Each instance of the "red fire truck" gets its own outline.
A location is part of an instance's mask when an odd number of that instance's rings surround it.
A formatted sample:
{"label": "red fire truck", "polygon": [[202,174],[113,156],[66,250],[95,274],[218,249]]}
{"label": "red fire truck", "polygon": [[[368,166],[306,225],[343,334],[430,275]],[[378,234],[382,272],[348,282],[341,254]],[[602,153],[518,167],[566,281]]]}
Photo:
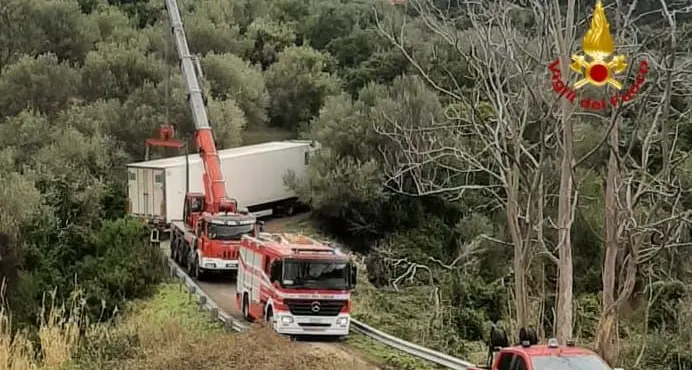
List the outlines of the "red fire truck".
{"label": "red fire truck", "polygon": [[341,253],[338,249],[302,235],[261,233],[256,237],[245,235],[241,241],[236,291],[237,304],[247,321],[262,319],[271,325],[276,332],[292,336],[313,335],[342,337],[348,335],[350,324],[351,291],[356,285],[357,269],[345,254]]}
{"label": "red fire truck", "polygon": [[611,368],[593,351],[575,346],[574,342],[568,341],[566,346],[560,346],[556,339],[550,339],[547,345],[539,345],[536,333],[533,329],[521,329],[519,334],[520,344],[515,346],[510,346],[506,333],[493,327],[491,334],[491,340],[489,348],[488,360],[484,366],[479,366],[475,369],[507,370],[625,370],[621,368]]}

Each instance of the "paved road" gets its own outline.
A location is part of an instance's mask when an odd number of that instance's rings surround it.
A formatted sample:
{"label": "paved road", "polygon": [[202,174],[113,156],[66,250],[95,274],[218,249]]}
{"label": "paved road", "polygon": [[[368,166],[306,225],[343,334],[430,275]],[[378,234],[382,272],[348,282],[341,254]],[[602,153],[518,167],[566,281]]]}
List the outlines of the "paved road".
{"label": "paved road", "polygon": [[[218,275],[220,276],[210,276],[209,280],[202,282],[197,280],[197,283],[204,291],[206,293],[218,304],[221,309],[230,314],[238,315],[239,311],[236,306],[235,301],[235,282],[226,276]],[[168,256],[170,253],[170,246],[169,241],[161,242],[161,247]]]}

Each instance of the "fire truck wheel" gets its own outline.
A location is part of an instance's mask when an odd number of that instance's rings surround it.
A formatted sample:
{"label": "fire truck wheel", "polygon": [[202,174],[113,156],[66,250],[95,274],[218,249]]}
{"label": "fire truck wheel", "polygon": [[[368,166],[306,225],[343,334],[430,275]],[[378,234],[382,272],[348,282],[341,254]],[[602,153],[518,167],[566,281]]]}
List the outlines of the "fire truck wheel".
{"label": "fire truck wheel", "polygon": [[266,311],[265,320],[265,321],[273,330],[273,309],[270,307],[268,307]]}
{"label": "fire truck wheel", "polygon": [[249,322],[253,321],[251,315],[250,317],[249,308],[249,298],[247,293],[244,293],[243,297],[242,310],[243,317]]}

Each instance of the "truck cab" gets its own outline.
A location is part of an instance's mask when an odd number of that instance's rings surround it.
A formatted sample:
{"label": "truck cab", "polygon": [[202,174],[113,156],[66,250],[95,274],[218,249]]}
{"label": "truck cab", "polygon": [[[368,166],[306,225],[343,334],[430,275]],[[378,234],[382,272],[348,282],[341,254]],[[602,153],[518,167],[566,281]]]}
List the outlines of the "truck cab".
{"label": "truck cab", "polygon": [[222,212],[213,214],[203,211],[203,198],[198,194],[189,194],[184,205],[185,221],[175,221],[171,223],[171,257],[179,264],[187,269],[191,277],[202,280],[211,272],[232,272],[238,270],[238,249],[243,235],[258,235],[262,228],[263,223],[245,209],[239,209],[237,213]]}
{"label": "truck cab", "polygon": [[[237,270],[238,248],[241,240],[244,235],[251,235],[256,232],[257,222],[256,218],[249,214],[239,214],[221,213],[212,215],[204,213],[198,220],[195,229],[197,249],[200,252],[197,267],[204,272],[212,270]],[[202,274],[198,272],[197,277]]]}
{"label": "truck cab", "polygon": [[478,369],[505,370],[625,370],[620,368],[612,368],[599,356],[593,351],[575,346],[571,340],[564,346],[560,346],[555,338],[551,338],[546,345],[539,344],[534,329],[520,329],[520,344],[513,346],[508,346],[509,342],[505,333],[493,328],[488,360],[485,366],[478,367]]}
{"label": "truck cab", "polygon": [[357,269],[349,257],[333,247],[301,235],[289,234],[274,234],[262,233],[256,238],[244,236],[240,250],[240,262],[237,283],[237,298],[239,307],[248,320],[263,319],[278,333],[293,336],[329,336],[340,337],[348,335],[350,326],[351,291],[356,285]]}

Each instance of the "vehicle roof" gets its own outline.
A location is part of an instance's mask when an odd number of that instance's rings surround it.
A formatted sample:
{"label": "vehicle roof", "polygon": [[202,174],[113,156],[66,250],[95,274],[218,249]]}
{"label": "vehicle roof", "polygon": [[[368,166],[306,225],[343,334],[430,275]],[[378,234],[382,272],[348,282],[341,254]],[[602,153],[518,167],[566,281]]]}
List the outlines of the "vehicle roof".
{"label": "vehicle roof", "polygon": [[[295,141],[276,141],[226,149],[218,151],[220,159],[225,159],[241,157],[246,155],[262,153],[299,147],[304,147],[309,145],[310,141],[293,140]],[[154,168],[161,168],[163,169],[185,165],[185,155],[174,157],[138,162],[128,164],[127,167]],[[199,154],[189,154],[188,158],[190,165],[202,162]]]}
{"label": "vehicle roof", "polygon": [[335,248],[304,235],[291,233],[261,233],[259,238],[255,238],[247,237],[248,240],[261,244],[266,248],[270,250],[270,253],[283,257],[293,257],[303,259],[331,259],[346,260],[347,256],[340,252]]}
{"label": "vehicle roof", "polygon": [[227,220],[231,221],[244,220],[253,220],[256,218],[253,214],[235,213],[219,213],[213,214],[206,212],[202,216],[207,220]]}
{"label": "vehicle roof", "polygon": [[552,348],[546,345],[533,345],[532,347],[526,347],[518,346],[506,348],[502,350],[511,350],[515,352],[523,353],[530,357],[549,356],[571,356],[592,355],[596,355],[594,352],[584,348],[578,347],[561,346],[556,348]]}

